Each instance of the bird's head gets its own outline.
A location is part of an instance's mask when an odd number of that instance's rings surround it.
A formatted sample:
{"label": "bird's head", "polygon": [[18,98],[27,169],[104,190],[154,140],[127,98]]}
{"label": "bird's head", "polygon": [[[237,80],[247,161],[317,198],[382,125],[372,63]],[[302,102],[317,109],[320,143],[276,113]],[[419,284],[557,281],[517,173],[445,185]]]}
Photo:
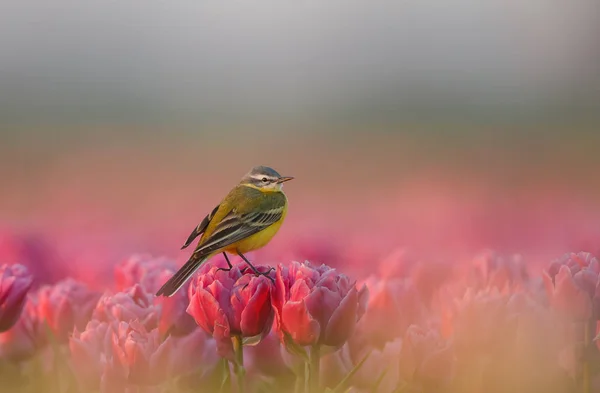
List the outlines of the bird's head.
{"label": "bird's head", "polygon": [[282,189],[283,183],[293,179],[293,177],[286,176],[282,176],[272,168],[264,166],[256,166],[249,171],[242,179],[240,183],[241,184],[253,187],[265,191],[278,191]]}

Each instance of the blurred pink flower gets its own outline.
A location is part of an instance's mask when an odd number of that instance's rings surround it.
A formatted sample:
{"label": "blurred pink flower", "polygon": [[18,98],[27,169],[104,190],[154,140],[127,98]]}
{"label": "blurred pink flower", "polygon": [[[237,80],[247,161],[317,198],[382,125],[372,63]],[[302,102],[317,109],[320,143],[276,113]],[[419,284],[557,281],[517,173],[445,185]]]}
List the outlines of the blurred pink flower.
{"label": "blurred pink flower", "polygon": [[270,332],[273,321],[273,312],[270,300],[271,286],[271,281],[263,276],[256,276],[244,265],[236,265],[229,271],[219,271],[215,265],[205,274],[198,276],[190,287],[190,303],[187,311],[194,319],[199,326],[215,338],[220,355],[229,359],[234,355],[231,337],[238,336],[254,342],[259,341]]}
{"label": "blurred pink flower", "polygon": [[379,268],[379,276],[385,279],[400,278],[406,278],[410,277],[411,273],[417,264],[418,260],[415,254],[404,248],[400,248],[395,250],[380,261]]}
{"label": "blurred pink flower", "polygon": [[[401,383],[399,371],[400,367],[400,356],[402,348],[402,338],[398,338],[393,341],[388,342],[381,348],[364,347],[357,353],[352,353],[353,364],[356,364],[370,351],[369,355],[364,363],[352,380],[352,384],[366,391],[372,391],[376,388],[377,392],[385,392],[390,393],[395,391]],[[348,368],[347,372],[352,370]]]}
{"label": "blurred pink flower", "polygon": [[282,356],[281,349],[281,343],[275,331],[273,329],[269,334],[264,337],[258,344],[247,347],[244,354],[245,358],[245,366],[249,373],[254,372],[258,374],[275,377],[280,377],[291,371],[287,366],[285,360]]}
{"label": "blurred pink flower", "polygon": [[514,255],[507,257],[502,256],[491,250],[486,250],[472,260],[472,265],[475,269],[472,270],[474,277],[473,283],[477,288],[494,287],[502,289],[508,286],[514,287],[517,286],[522,286],[528,282],[529,278],[527,267],[523,259],[520,255]]}
{"label": "blurred pink flower", "polygon": [[51,286],[44,286],[39,289],[37,293],[38,303],[38,312],[41,319],[45,321],[56,337],[60,341],[66,341],[74,328],[83,329],[90,319],[95,306],[100,297],[99,293],[91,290],[84,284],[69,278]]}
{"label": "blurred pink flower", "polygon": [[138,385],[154,385],[166,380],[169,375],[172,357],[174,353],[174,341],[170,337],[161,342],[159,334],[157,329],[149,331],[139,321],[135,320],[130,322],[120,322],[112,325],[112,335],[111,335],[113,355],[111,366],[118,372],[113,374],[123,376],[127,382]]}
{"label": "blurred pink flower", "polygon": [[[117,290],[123,291],[138,284],[149,294],[154,294],[177,270],[177,265],[171,260],[164,258],[153,258],[147,254],[131,256],[115,267],[115,279]],[[185,287],[170,297],[153,297],[153,303],[160,307],[159,330],[161,335],[170,334],[177,336],[183,336],[193,331],[196,327],[194,320],[186,311],[189,301]]]}
{"label": "blurred pink flower", "polygon": [[406,382],[424,384],[429,386],[434,385],[438,386],[450,382],[453,377],[455,370],[455,359],[453,350],[435,331],[412,325],[408,329],[402,342],[399,359],[399,366],[400,374]]}
{"label": "blurred pink flower", "polygon": [[157,328],[149,331],[138,321],[125,322],[121,321],[102,322],[95,320],[89,322],[83,333],[76,330],[70,340],[71,365],[81,390],[99,390],[106,392],[128,391],[134,386],[137,391],[140,387],[157,386],[166,382],[171,378],[192,373],[204,378],[215,369],[219,359],[214,354],[214,342],[208,340],[205,334],[199,330],[185,337],[161,340]]}
{"label": "blurred pink flower", "polygon": [[136,320],[145,326],[145,328],[151,330],[158,327],[161,310],[159,306],[153,305],[154,296],[146,291],[137,284],[125,291],[114,294],[106,294],[101,297],[93,311],[92,318],[102,322],[130,322]]}
{"label": "blurred pink flower", "polygon": [[509,299],[508,295],[503,294],[496,288],[488,288],[478,291],[469,287],[462,298],[454,299],[454,308],[450,311],[454,345],[456,349],[464,355],[478,353],[491,354],[501,348],[515,333],[516,326],[511,325],[511,313],[507,305]]}
{"label": "blurred pink flower", "polygon": [[114,270],[115,284],[117,291],[123,291],[138,284],[148,292],[155,293],[160,287],[177,269],[177,265],[171,260],[164,258],[154,258],[147,254],[135,254],[124,260],[116,266]]}
{"label": "blurred pink flower", "polygon": [[11,328],[17,321],[22,311],[25,304],[28,292],[32,284],[32,278],[27,269],[21,265],[16,264],[14,265],[4,265],[0,266],[0,332],[4,332]]}
{"label": "blurred pink flower", "polygon": [[358,292],[354,283],[350,281],[345,275],[338,274],[335,270],[325,265],[314,267],[307,263],[292,262],[288,267],[278,266],[275,291],[273,291],[273,303],[276,313],[279,331],[285,336],[289,336],[295,343],[302,346],[319,344],[335,347],[341,347],[353,333],[357,322],[364,314],[368,297],[368,291],[365,285]]}
{"label": "blurred pink flower", "polygon": [[40,320],[38,314],[38,307],[35,300],[32,296],[28,296],[21,316],[17,322],[12,328],[5,332],[0,334],[0,358],[15,361],[21,361],[29,359],[35,354],[37,350],[43,347],[46,341],[46,335],[42,325],[43,321]]}
{"label": "blurred pink flower", "polygon": [[381,348],[388,342],[403,336],[409,325],[421,323],[425,315],[425,308],[417,291],[411,281],[402,279],[380,280],[373,278],[367,280],[366,285],[369,289],[369,299],[364,317],[357,323],[357,335],[363,338],[371,345]]}
{"label": "blurred pink flower", "polygon": [[69,340],[70,358],[70,363],[81,389],[86,391],[97,390],[100,386],[101,377],[108,364],[111,353],[106,351],[110,346],[110,327],[109,323],[92,320],[87,325],[84,330],[80,332],[77,327]]}
{"label": "blurred pink flower", "polygon": [[594,256],[585,252],[566,254],[558,260],[553,262],[547,271],[543,273],[543,277],[546,290],[551,306],[562,315],[578,321],[588,320],[593,316],[600,316],[600,287],[599,282],[600,264]]}

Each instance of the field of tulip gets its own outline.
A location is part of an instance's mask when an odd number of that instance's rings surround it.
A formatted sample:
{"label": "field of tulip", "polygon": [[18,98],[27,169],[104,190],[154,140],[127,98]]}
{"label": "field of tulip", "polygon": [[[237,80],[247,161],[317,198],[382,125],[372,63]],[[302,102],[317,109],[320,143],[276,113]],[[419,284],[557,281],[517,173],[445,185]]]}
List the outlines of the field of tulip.
{"label": "field of tulip", "polygon": [[[23,237],[5,232],[0,242],[0,359],[1,390],[9,392],[401,392],[591,392],[600,390],[599,354],[596,338],[600,304],[599,261],[590,252],[559,254],[554,261],[527,261],[519,255],[500,255],[491,251],[443,262],[430,261],[402,249],[393,249],[381,260],[353,262],[335,269],[328,266],[328,260],[340,260],[325,246],[315,244],[311,251],[303,250],[312,261],[285,260],[283,254],[268,278],[254,275],[245,264],[235,264],[231,272],[217,270],[226,264],[219,256],[204,265],[191,281],[171,298],[154,297],[154,293],[179,266],[174,260],[136,254],[116,264],[111,280],[71,277],[74,273],[57,273],[51,258]],[[269,269],[266,263],[256,262],[263,272]],[[299,248],[291,240],[282,247]],[[370,274],[364,276],[364,266],[370,264]]]}

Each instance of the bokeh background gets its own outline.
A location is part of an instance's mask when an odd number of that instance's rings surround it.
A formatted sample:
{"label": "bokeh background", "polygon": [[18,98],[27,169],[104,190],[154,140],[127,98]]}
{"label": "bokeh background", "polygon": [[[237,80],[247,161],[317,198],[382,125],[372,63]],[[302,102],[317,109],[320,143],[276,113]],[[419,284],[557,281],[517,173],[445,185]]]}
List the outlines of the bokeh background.
{"label": "bokeh background", "polygon": [[55,0],[3,2],[0,11],[0,224],[6,233],[39,245],[46,259],[51,253],[57,267],[91,277],[112,273],[112,264],[132,252],[150,252],[184,261],[189,253],[178,251],[190,231],[251,166],[265,164],[297,179],[285,186],[291,204],[287,222],[271,245],[259,253],[265,258],[286,247],[295,247],[299,258],[311,258],[316,240],[331,257],[326,262],[338,266],[358,259],[365,271],[373,268],[369,262],[402,246],[437,258],[473,253],[485,247],[547,260],[568,251],[600,251],[600,14],[596,0],[551,1],[475,0],[386,2],[382,4],[331,1],[238,3],[175,1],[80,2]]}

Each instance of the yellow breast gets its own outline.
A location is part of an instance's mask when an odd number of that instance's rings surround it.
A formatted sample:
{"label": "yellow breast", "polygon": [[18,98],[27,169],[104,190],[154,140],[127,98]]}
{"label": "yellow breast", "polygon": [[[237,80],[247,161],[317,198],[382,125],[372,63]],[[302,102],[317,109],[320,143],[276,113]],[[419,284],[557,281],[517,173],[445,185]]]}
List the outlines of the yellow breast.
{"label": "yellow breast", "polygon": [[263,247],[268,244],[278,231],[282,224],[284,220],[287,213],[287,209],[285,209],[281,218],[281,219],[270,226],[257,233],[246,238],[236,243],[235,243],[234,247],[228,248],[226,251],[235,255],[238,251],[244,253],[252,251]]}

